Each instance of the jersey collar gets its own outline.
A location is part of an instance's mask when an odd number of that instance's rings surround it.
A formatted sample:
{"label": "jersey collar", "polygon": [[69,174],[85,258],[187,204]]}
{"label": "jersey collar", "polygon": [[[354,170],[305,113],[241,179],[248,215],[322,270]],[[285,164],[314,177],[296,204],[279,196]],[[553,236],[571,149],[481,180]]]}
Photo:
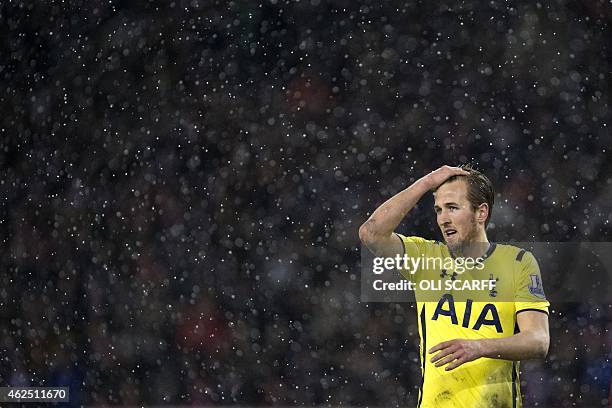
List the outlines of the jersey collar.
{"label": "jersey collar", "polygon": [[[493,253],[496,248],[497,244],[492,242],[490,242],[487,250],[483,256],[481,257],[483,261],[490,257]],[[448,250],[450,254],[453,258],[456,258],[456,256],[447,245]]]}

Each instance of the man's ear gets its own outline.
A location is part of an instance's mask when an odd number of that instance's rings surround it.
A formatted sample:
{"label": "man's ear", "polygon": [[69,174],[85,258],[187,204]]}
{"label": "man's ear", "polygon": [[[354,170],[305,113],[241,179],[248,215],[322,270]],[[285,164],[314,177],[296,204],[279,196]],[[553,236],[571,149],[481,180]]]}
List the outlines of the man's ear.
{"label": "man's ear", "polygon": [[489,207],[487,203],[481,203],[476,209],[476,220],[479,222],[485,223],[489,214]]}

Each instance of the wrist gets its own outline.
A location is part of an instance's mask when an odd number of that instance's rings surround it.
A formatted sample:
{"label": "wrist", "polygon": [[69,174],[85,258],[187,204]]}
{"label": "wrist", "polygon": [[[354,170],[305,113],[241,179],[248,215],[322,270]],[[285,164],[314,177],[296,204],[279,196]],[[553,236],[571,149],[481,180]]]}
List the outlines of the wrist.
{"label": "wrist", "polygon": [[475,341],[477,344],[477,354],[481,357],[490,357],[493,352],[491,342],[487,339],[480,339]]}
{"label": "wrist", "polygon": [[430,173],[420,178],[416,183],[421,185],[423,189],[423,193],[425,193],[435,188],[436,187]]}

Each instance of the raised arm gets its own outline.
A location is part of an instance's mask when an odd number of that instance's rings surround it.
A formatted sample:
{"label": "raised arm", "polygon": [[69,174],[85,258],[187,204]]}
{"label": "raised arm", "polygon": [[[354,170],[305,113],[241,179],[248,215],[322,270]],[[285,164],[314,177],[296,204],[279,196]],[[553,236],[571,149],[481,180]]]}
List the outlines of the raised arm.
{"label": "raised arm", "polygon": [[426,192],[438,186],[453,175],[468,175],[468,172],[458,167],[444,166],[419,179],[410,186],[392,197],[378,207],[365,223],[359,229],[360,240],[377,256],[394,256],[403,252],[402,244],[399,237],[393,233],[402,220]]}

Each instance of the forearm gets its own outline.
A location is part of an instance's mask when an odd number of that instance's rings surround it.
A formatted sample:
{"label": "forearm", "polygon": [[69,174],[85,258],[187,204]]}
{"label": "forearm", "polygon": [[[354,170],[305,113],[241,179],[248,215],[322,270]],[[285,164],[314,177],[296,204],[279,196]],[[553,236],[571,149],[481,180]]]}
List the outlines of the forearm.
{"label": "forearm", "polygon": [[363,225],[364,232],[372,236],[390,236],[396,228],[407,214],[418,202],[423,195],[433,187],[424,176],[410,186],[392,197],[378,207]]}
{"label": "forearm", "polygon": [[548,351],[549,342],[547,334],[536,331],[525,331],[506,338],[488,339],[483,339],[479,340],[482,348],[482,357],[510,360],[514,361],[532,359],[541,359],[545,358]]}

